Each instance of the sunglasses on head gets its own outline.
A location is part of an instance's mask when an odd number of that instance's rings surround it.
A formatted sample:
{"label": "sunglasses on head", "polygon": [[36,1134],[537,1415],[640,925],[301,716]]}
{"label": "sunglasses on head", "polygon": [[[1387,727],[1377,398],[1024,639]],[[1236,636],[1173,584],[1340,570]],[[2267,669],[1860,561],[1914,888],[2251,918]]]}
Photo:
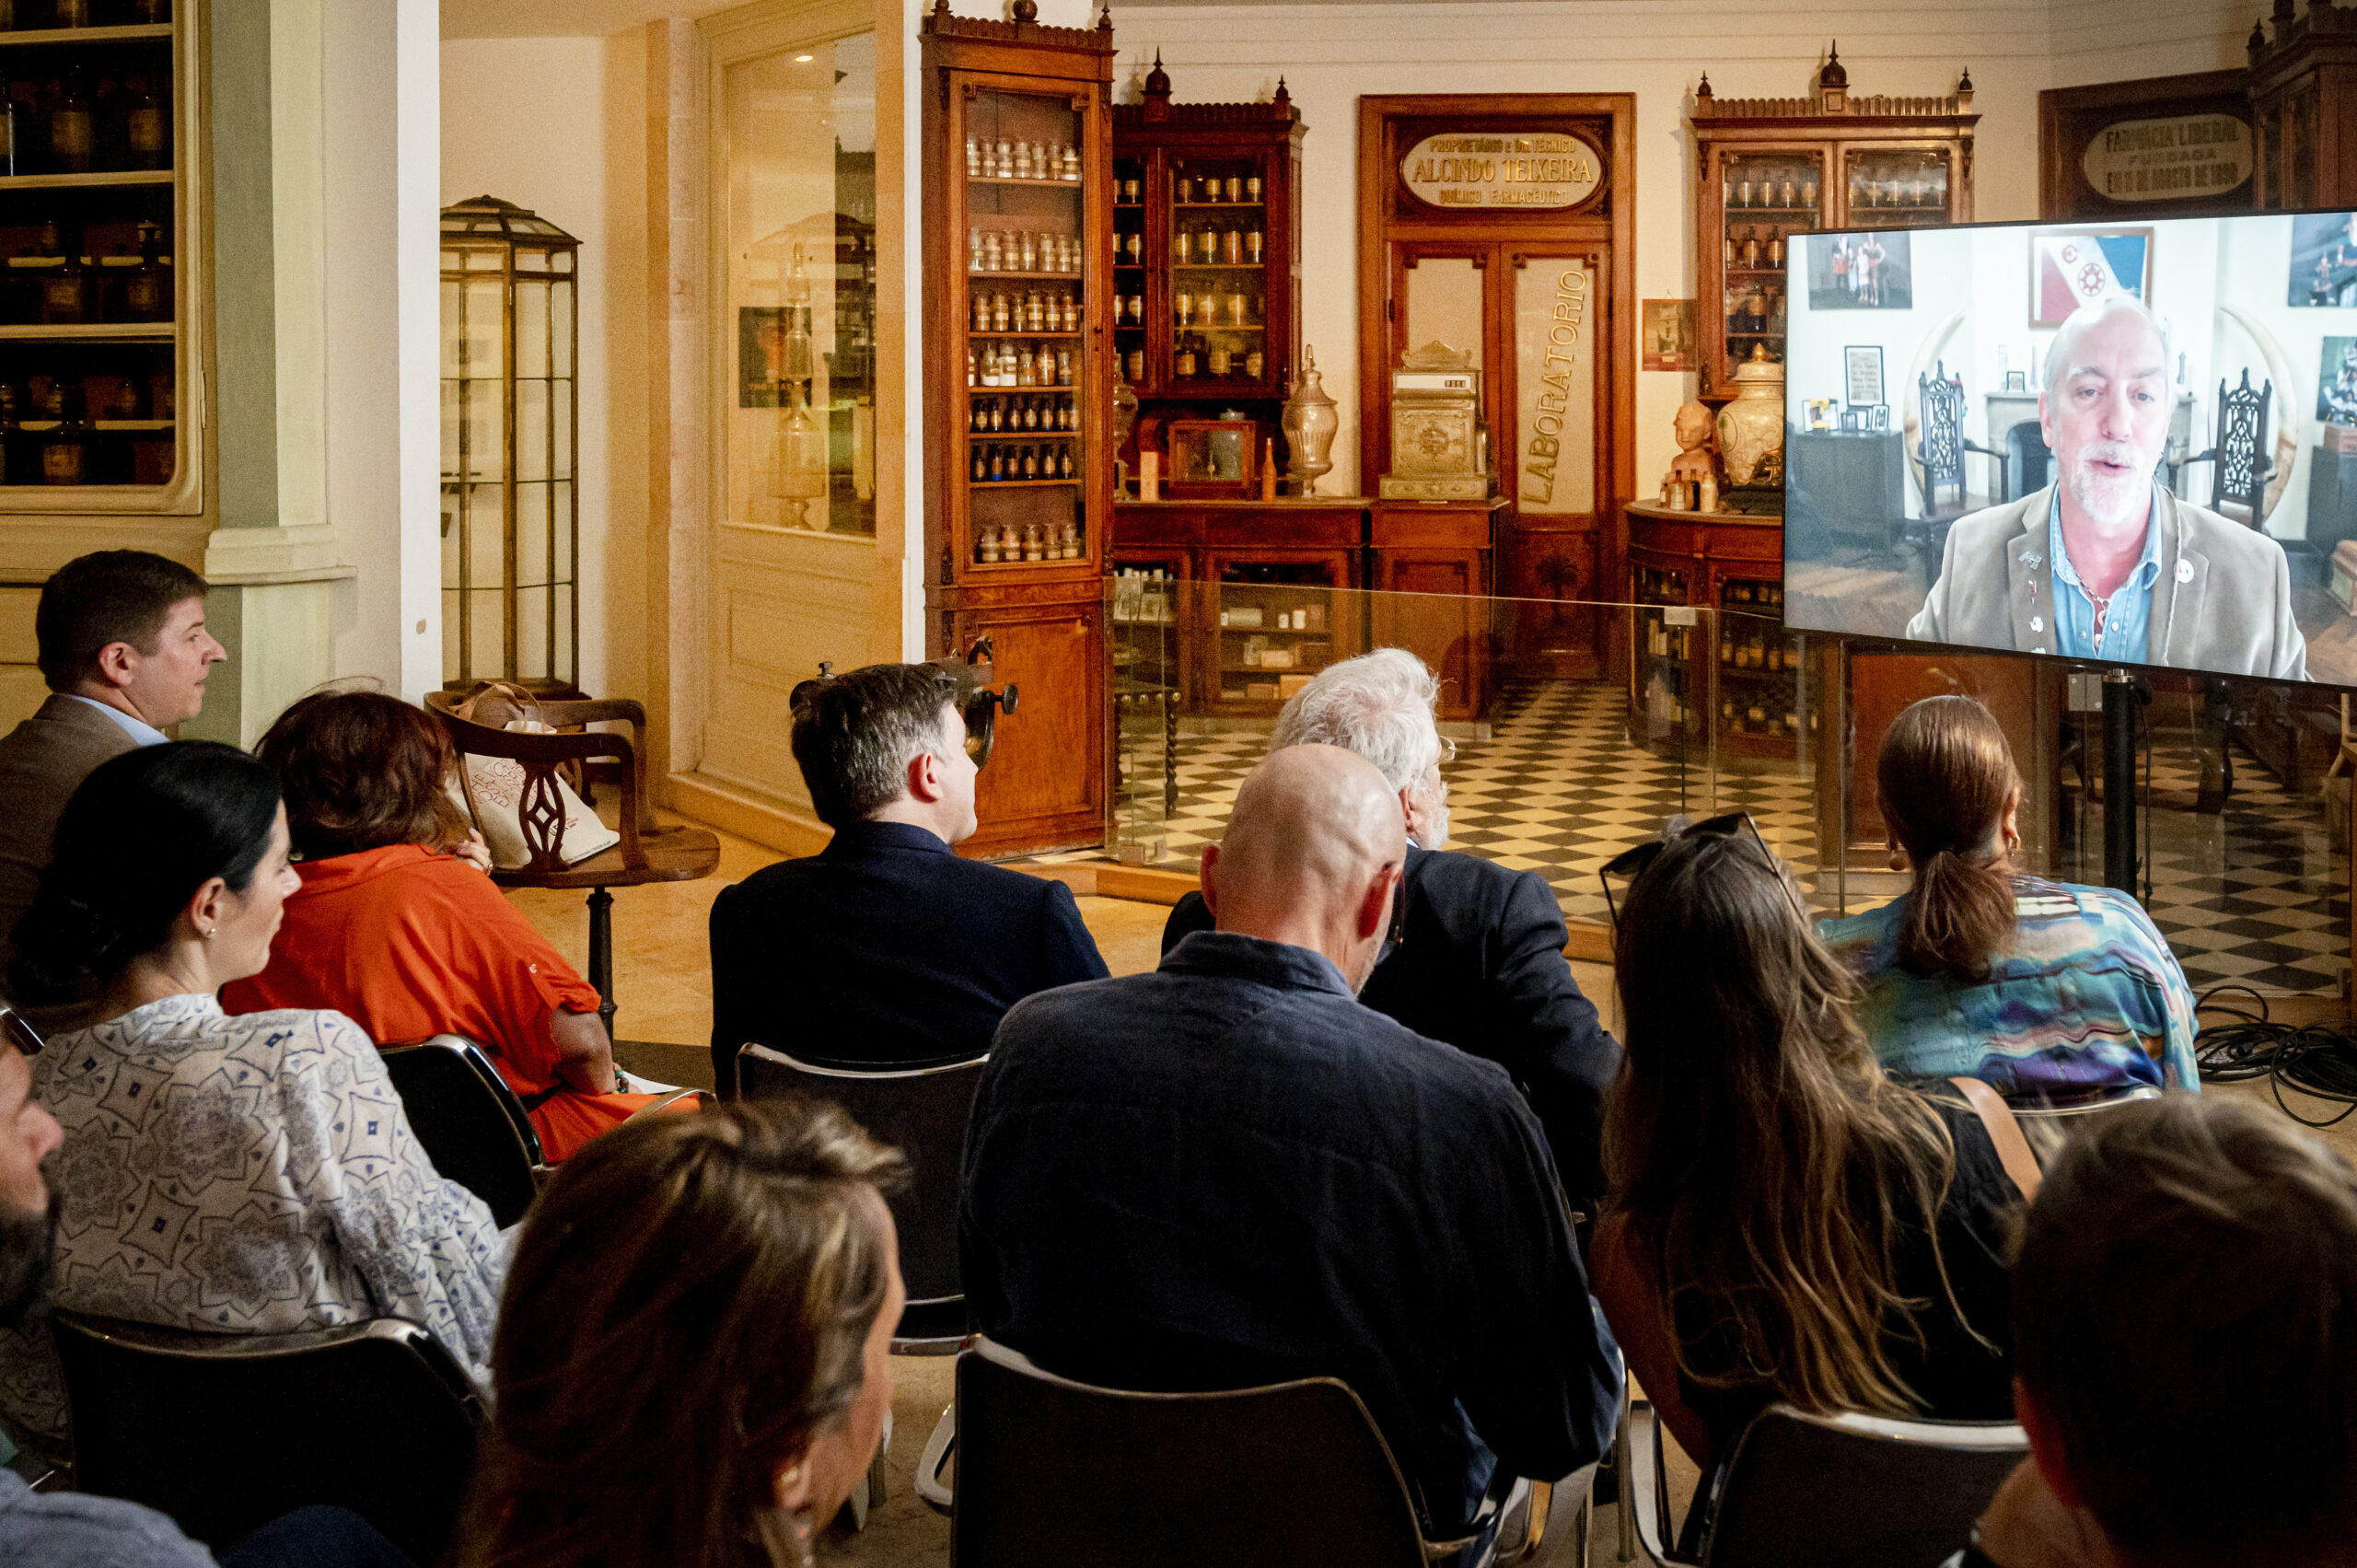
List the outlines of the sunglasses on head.
{"label": "sunglasses on head", "polygon": [[1670,818],[1660,835],[1625,850],[1605,864],[1599,871],[1611,923],[1617,929],[1618,909],[1614,895],[1614,880],[1620,881],[1624,893],[1671,842],[1688,836],[1711,837],[1736,837],[1747,834],[1771,866],[1805,926],[1809,920],[1794,886],[1784,874],[1781,861],[1764,841],[1756,823],[1747,812],[1736,812],[1694,821],[1678,817]]}

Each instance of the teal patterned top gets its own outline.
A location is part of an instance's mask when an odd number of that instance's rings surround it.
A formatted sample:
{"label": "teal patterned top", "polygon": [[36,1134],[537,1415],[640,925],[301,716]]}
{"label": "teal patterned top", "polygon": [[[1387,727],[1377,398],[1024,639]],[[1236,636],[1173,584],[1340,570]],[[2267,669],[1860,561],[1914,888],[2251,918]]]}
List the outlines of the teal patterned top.
{"label": "teal patterned top", "polygon": [[1860,915],[1819,922],[1819,935],[1863,983],[1855,1016],[1884,1066],[1898,1073],[1981,1078],[2008,1098],[2033,1099],[2142,1084],[2198,1090],[2193,995],[2165,940],[2132,897],[2118,890],[2016,877],[2017,926],[2010,949],[1991,959],[1987,978],[1977,982],[1909,973],[1896,965],[1895,939],[1910,895]]}

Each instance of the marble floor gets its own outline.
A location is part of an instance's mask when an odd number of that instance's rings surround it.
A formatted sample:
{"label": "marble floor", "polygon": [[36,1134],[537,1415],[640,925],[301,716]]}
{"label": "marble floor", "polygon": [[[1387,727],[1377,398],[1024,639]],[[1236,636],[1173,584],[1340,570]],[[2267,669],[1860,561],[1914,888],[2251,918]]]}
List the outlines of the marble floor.
{"label": "marble floor", "polygon": [[[1776,763],[1663,758],[1627,740],[1624,696],[1616,685],[1530,680],[1510,684],[1499,697],[1486,739],[1462,739],[1445,772],[1450,784],[1451,847],[1540,873],[1556,891],[1568,920],[1602,922],[1607,915],[1596,871],[1609,857],[1657,830],[1667,817],[1747,810],[1822,911],[1870,908],[1903,889],[1893,877],[1851,869],[1840,887],[1817,864],[1814,782],[1798,759]],[[2200,765],[2185,733],[2163,730],[2154,743],[2150,777],[2151,910],[2198,993],[2230,982],[2271,994],[2336,993],[2349,950],[2346,850],[2333,846],[2319,800],[2293,794],[2248,753],[2236,752],[2234,788],[2220,813],[2191,810]],[[1162,729],[1151,724],[1125,730],[1126,833],[1151,861],[1185,867],[1223,829],[1238,784],[1264,752],[1267,728],[1229,721],[1208,730],[1182,724],[1175,749],[1175,790],[1164,812]],[[2069,880],[2101,881],[2102,808],[2066,774],[2061,874]]]}

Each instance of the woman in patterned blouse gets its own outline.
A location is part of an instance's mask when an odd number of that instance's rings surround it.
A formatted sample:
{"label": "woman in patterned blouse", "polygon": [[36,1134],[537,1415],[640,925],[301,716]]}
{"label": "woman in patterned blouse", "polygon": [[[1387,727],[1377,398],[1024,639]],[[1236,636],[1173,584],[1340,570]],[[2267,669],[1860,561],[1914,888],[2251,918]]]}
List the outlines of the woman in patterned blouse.
{"label": "woman in patterned blouse", "polygon": [[2198,1091],[2192,993],[2167,943],[2131,895],[2107,889],[2061,883],[2020,874],[2012,865],[2021,788],[2004,733],[1986,708],[1968,696],[1939,696],[1914,703],[1887,730],[1878,758],[1881,810],[1890,828],[1894,864],[1912,867],[1913,886],[1905,897],[1859,916],[1822,923],[1820,935],[1862,981],[1855,1015],[1884,1066],[1896,1072],[1981,1078],[2011,1099],[2062,1098],[2141,1084]]}
{"label": "woman in patterned blouse", "polygon": [[[284,1010],[227,1017],[215,998],[221,985],[263,969],[295,876],[277,785],[261,763],[226,745],[187,741],[149,747],[108,761],[80,786],[63,816],[35,903],[19,928],[12,989],[28,999],[96,999],[99,1024],[53,1037],[35,1063],[35,1092],[65,1128],[52,1182],[59,1207],[56,1304],[76,1311],[221,1333],[272,1333],[396,1315],[423,1323],[480,1382],[486,1373],[506,1248],[484,1203],[433,1169],[370,1039],[338,1012]],[[0,1411],[19,1432],[55,1434],[64,1413],[47,1346],[0,1338]]]}

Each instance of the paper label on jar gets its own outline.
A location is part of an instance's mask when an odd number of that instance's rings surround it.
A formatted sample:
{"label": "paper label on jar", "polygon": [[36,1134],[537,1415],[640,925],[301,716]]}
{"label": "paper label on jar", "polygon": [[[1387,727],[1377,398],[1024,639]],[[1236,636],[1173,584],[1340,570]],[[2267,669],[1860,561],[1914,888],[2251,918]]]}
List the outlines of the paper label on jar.
{"label": "paper label on jar", "polygon": [[42,453],[42,470],[45,482],[59,484],[79,484],[83,482],[84,466],[84,452],[79,443],[59,443],[45,444]]}

